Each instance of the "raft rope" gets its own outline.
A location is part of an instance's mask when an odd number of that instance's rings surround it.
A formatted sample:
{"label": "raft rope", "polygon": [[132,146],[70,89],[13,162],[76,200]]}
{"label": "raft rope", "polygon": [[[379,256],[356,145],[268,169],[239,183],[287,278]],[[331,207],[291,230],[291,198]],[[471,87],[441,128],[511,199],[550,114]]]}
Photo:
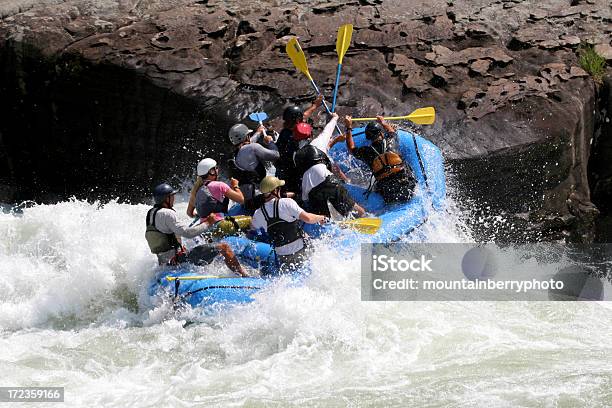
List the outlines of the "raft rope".
{"label": "raft rope", "polygon": [[257,289],[261,289],[260,287],[252,286],[223,285],[208,286],[191,291],[189,291],[181,295],[180,296],[178,292],[180,287],[180,279],[175,279],[174,303],[184,300],[188,297],[192,295],[201,291],[212,289],[250,289],[254,290]]}
{"label": "raft rope", "polygon": [[416,137],[413,133],[412,135],[416,153],[421,171],[422,171],[423,178],[425,182],[425,184],[428,190],[429,190],[429,186],[427,177],[422,159],[418,146],[416,139]]}

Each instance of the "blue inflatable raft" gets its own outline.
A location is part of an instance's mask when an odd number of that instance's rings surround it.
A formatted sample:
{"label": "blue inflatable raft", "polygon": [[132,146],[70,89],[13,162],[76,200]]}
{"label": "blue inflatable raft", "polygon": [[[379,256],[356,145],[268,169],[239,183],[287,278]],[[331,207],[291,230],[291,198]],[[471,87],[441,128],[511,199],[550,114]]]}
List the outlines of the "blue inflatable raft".
{"label": "blue inflatable raft", "polygon": [[[360,243],[371,242],[391,242],[399,240],[427,221],[432,211],[439,211],[443,208],[446,191],[443,159],[440,150],[428,140],[404,130],[398,130],[401,154],[410,165],[417,181],[417,187],[414,195],[409,202],[390,205],[386,205],[380,195],[374,192],[366,194],[370,172],[365,164],[357,160],[348,153],[344,143],[338,144],[330,150],[330,156],[344,171],[352,176],[357,172],[361,172],[364,186],[346,185],[352,197],[369,212],[382,219],[381,229],[375,235],[366,235],[340,228],[334,224],[322,226],[305,225],[305,229],[312,237],[331,236],[337,246],[345,251],[358,251]],[[207,311],[219,306],[250,302],[254,294],[271,284],[272,278],[200,277],[190,267],[181,267],[177,269],[164,270],[149,287],[150,296],[165,291],[176,299],[187,303],[194,307],[202,307]],[[277,267],[274,251],[267,243],[256,242],[240,236],[224,237],[244,265],[245,264],[273,277]],[[357,146],[361,146],[367,143],[363,128],[354,129],[354,139]],[[240,212],[233,211],[234,216]]]}
{"label": "blue inflatable raft", "polygon": [[[252,295],[270,284],[271,280],[258,277],[251,278],[204,276],[194,271],[195,267],[187,265],[174,268],[164,269],[149,286],[149,295],[154,296],[166,291],[175,301],[185,302],[193,307],[200,307],[213,311],[215,306],[221,306],[236,303],[246,303],[253,300]],[[272,247],[266,243],[253,241],[243,236],[229,236],[222,240],[230,245],[242,264],[257,269],[264,275],[274,276],[276,269],[276,258]]]}
{"label": "blue inflatable raft", "polygon": [[[398,136],[400,140],[400,153],[413,170],[417,183],[414,195],[407,203],[401,203],[386,205],[382,197],[376,192],[366,194],[371,172],[366,165],[349,154],[344,143],[337,144],[330,150],[329,155],[340,167],[345,173],[352,175],[357,172],[363,175],[364,186],[348,184],[347,188],[352,197],[369,212],[382,219],[382,224],[378,233],[373,235],[350,236],[350,240],[341,240],[342,247],[367,242],[385,243],[399,240],[427,221],[431,211],[437,211],[442,210],[446,193],[446,187],[443,158],[439,148],[429,141],[419,136],[404,130],[398,130]],[[356,146],[360,147],[369,143],[365,137],[365,128],[356,128],[354,132],[354,139]],[[315,235],[321,232],[328,232],[338,227],[333,226],[325,226],[321,228],[310,226],[304,226],[308,231]]]}

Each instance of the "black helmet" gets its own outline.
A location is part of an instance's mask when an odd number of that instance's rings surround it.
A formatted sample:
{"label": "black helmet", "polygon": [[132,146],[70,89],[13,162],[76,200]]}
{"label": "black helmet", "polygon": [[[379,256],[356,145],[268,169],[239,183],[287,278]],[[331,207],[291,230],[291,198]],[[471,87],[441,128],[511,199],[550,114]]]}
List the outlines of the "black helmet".
{"label": "black helmet", "polygon": [[303,119],[303,114],[304,114],[300,107],[296,106],[290,106],[285,109],[283,115],[283,119],[284,121],[295,122],[299,121]]}
{"label": "black helmet", "polygon": [[296,166],[302,173],[304,172],[314,165],[322,163],[326,164],[329,162],[329,158],[325,153],[315,146],[308,144],[302,148],[297,151],[294,156],[294,162]]}
{"label": "black helmet", "polygon": [[173,189],[170,185],[166,183],[164,183],[157,185],[153,190],[153,196],[155,203],[155,204],[159,205],[160,204],[169,196],[177,193],[177,191]]}
{"label": "black helmet", "polygon": [[365,134],[367,139],[369,140],[373,140],[377,138],[379,134],[383,132],[384,130],[383,126],[378,122],[371,122],[369,123],[368,123],[365,129]]}

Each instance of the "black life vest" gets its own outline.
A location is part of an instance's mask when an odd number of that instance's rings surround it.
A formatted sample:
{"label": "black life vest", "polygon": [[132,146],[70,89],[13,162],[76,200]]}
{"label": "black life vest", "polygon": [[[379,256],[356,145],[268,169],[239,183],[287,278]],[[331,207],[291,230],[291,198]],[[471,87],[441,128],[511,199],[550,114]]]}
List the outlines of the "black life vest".
{"label": "black life vest", "polygon": [[289,222],[279,217],[279,199],[275,199],[273,205],[273,213],[271,217],[266,210],[265,204],[261,207],[262,213],[267,224],[267,233],[270,239],[271,243],[274,247],[280,247],[288,244],[300,239],[304,240],[304,232],[298,221]]}
{"label": "black life vest", "polygon": [[236,178],[239,182],[240,186],[248,184],[254,184],[258,185],[261,181],[266,175],[266,170],[265,165],[260,161],[254,171],[245,170],[239,167],[236,163],[235,157],[227,161],[228,167],[231,177]]}
{"label": "black life vest", "polygon": [[315,165],[320,164],[325,164],[328,169],[332,172],[331,165],[331,161],[327,155],[317,147],[310,144],[308,144],[296,152],[294,156],[294,160],[296,167],[300,172],[302,174],[310,168]]}
{"label": "black life vest", "polygon": [[[198,214],[199,218],[204,218],[208,217],[211,213],[226,213],[228,210],[229,202],[229,198],[225,197],[223,201],[218,201],[211,193],[207,186],[212,180],[208,180],[201,186],[196,197],[196,207]],[[201,191],[204,196],[204,200],[197,200]]]}
{"label": "black life vest", "polygon": [[334,174],[327,176],[325,180],[310,190],[308,197],[309,212],[322,215],[329,217],[331,216],[327,201],[343,216],[347,216],[353,208],[355,201],[351,198],[343,184]]}
{"label": "black life vest", "polygon": [[173,233],[163,233],[156,228],[155,223],[155,218],[158,211],[163,208],[160,206],[155,206],[148,211],[146,219],[146,228],[145,237],[152,253],[155,254],[159,254],[174,249],[175,251],[181,248],[181,244]]}

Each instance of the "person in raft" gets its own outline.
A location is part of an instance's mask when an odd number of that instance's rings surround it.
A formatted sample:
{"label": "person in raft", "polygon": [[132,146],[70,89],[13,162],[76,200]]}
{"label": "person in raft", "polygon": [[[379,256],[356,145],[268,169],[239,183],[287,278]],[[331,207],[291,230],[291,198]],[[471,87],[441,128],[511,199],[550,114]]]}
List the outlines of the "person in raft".
{"label": "person in raft", "polygon": [[371,143],[357,148],[352,137],[352,116],[346,116],[344,120],[346,128],[346,140],[347,150],[355,157],[364,162],[370,167],[374,181],[369,190],[373,189],[381,195],[386,203],[406,202],[411,199],[416,185],[416,181],[412,170],[400,154],[399,139],[397,134],[392,126],[384,121],[382,116],[377,116],[377,121],[368,123],[365,130],[365,137]]}
{"label": "person in raft", "polygon": [[204,223],[194,226],[190,226],[188,221],[179,221],[177,214],[173,207],[175,200],[176,191],[168,183],[161,183],[153,189],[153,196],[155,204],[147,213],[145,238],[152,253],[157,255],[159,265],[175,265],[185,262],[201,265],[210,264],[219,254],[223,257],[228,268],[238,275],[248,276],[227,243],[208,243],[200,245],[187,252],[181,244],[180,237],[193,238],[207,231],[209,227],[209,223]]}
{"label": "person in raft", "polygon": [[[216,222],[223,220],[229,206],[229,199],[242,205],[244,202],[244,197],[239,187],[239,181],[233,178],[230,181],[231,186],[222,181],[218,181],[219,173],[219,168],[216,161],[211,158],[205,158],[198,163],[197,168],[197,178],[191,193],[189,203],[187,209],[187,215],[191,217],[195,216],[195,210],[202,221],[206,220]],[[208,217],[212,214],[215,217]]]}
{"label": "person in raft", "polygon": [[274,246],[279,266],[279,273],[292,272],[302,267],[307,260],[309,253],[307,239],[299,221],[311,224],[327,222],[326,216],[305,212],[292,198],[281,198],[281,187],[285,186],[285,181],[272,176],[265,176],[260,185],[260,191],[264,194],[265,202],[254,214],[251,225],[252,229],[259,234],[265,232],[270,242]]}
{"label": "person in raft", "polygon": [[298,193],[300,188],[299,179],[300,174],[296,174],[295,164],[293,160],[294,154],[299,149],[298,142],[293,137],[293,132],[296,125],[307,121],[317,108],[321,106],[323,99],[323,95],[318,95],[309,108],[304,111],[298,106],[290,106],[285,109],[283,113],[283,127],[276,142],[280,156],[280,160],[275,163],[276,171],[276,176],[289,182],[282,190]]}
{"label": "person in raft", "polygon": [[294,160],[299,174],[303,174],[301,186],[302,200],[307,203],[308,210],[318,214],[322,214],[329,217],[330,213],[328,202],[343,216],[348,216],[351,211],[355,211],[359,217],[364,216],[365,210],[354,201],[339,178],[332,173],[332,163],[327,153],[332,142],[332,135],[338,119],[338,115],[332,112],[332,117],[323,130],[317,137],[313,139],[312,127],[305,123],[299,123],[294,130],[294,139],[300,142],[300,149],[295,153]]}
{"label": "person in raft", "polygon": [[[275,162],[279,159],[280,155],[271,135],[267,135],[263,136],[264,127],[260,126],[255,133],[243,124],[235,124],[230,130],[228,135],[230,141],[234,146],[235,152],[233,158],[228,161],[228,168],[232,177],[238,179],[240,189],[243,194],[245,202],[245,208],[249,211],[253,211],[257,208],[253,205],[253,198],[259,194],[258,188],[261,181],[266,175],[266,162]],[[253,142],[258,136],[261,143]]]}

